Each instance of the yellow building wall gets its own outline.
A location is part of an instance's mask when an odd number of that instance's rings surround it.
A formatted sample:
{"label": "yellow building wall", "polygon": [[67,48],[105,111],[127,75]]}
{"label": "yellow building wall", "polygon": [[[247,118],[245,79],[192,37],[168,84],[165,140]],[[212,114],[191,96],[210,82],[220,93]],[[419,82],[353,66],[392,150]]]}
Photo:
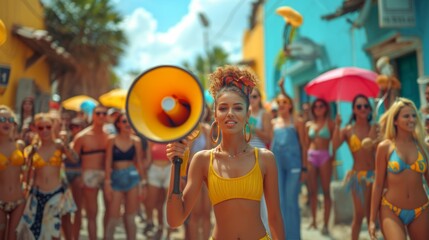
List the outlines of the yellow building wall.
{"label": "yellow building wall", "polygon": [[16,37],[12,35],[12,28],[14,24],[16,24],[37,29],[44,29],[43,14],[43,8],[39,0],[26,0],[22,1],[12,0],[1,0],[0,9],[0,18],[3,22],[7,30],[7,39],[5,43],[0,46],[0,65],[5,65],[10,67],[10,72],[9,83],[4,93],[0,97],[0,104],[4,104],[14,108],[17,88],[19,79],[25,78],[32,79],[35,83],[40,91],[45,92],[50,92],[49,66],[43,57],[33,64],[29,68],[25,69],[25,64],[27,59],[32,56],[33,51],[23,43]]}
{"label": "yellow building wall", "polygon": [[250,65],[255,72],[260,80],[258,88],[259,88],[262,94],[263,100],[266,100],[265,91],[265,83],[264,74],[265,70],[264,59],[264,32],[262,18],[263,20],[263,8],[259,7],[257,11],[256,19],[254,28],[246,31],[244,35],[243,42],[243,61],[253,61],[253,65]]}

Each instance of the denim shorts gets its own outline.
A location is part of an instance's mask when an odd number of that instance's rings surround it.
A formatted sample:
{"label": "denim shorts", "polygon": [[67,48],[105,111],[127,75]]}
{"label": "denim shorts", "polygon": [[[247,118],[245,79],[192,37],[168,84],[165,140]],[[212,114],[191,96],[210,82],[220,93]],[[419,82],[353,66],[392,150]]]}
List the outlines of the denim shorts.
{"label": "denim shorts", "polygon": [[77,178],[81,176],[81,171],[79,170],[70,170],[66,169],[66,174],[67,182],[70,184]]}
{"label": "denim shorts", "polygon": [[113,190],[117,191],[126,192],[130,190],[138,185],[140,181],[140,177],[138,172],[134,165],[131,166],[123,169],[113,170],[111,174],[111,186]]}

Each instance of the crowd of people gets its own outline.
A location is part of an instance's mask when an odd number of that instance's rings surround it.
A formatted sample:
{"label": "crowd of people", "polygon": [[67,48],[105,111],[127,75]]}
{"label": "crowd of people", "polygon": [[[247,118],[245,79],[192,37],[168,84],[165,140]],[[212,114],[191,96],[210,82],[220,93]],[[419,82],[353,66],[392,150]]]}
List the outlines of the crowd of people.
{"label": "crowd of people", "polygon": [[[350,239],[359,239],[363,219],[367,218],[370,237],[375,240],[378,227],[386,239],[400,238],[429,239],[429,201],[424,181],[429,182],[427,132],[429,118],[421,119],[421,114],[412,101],[399,97],[377,121],[373,117],[371,102],[366,95],[356,95],[351,105],[352,116],[345,126],[340,115],[332,117],[329,103],[319,98],[304,106],[300,113],[295,109],[293,99],[285,92],[283,79],[279,81],[279,93],[275,100],[275,112],[264,109],[256,75],[249,69],[228,65],[216,69],[210,76],[210,92],[214,99],[214,106],[206,106],[198,128],[200,132],[196,139],[167,143],[152,142],[135,133],[125,113],[120,110],[99,105],[93,109],[90,123],[80,114],[67,111],[59,112],[35,113],[33,98],[24,99],[18,117],[9,106],[0,105],[0,239],[79,239],[82,226],[82,218],[86,218],[89,239],[97,239],[97,229],[103,229],[103,239],[113,239],[118,226],[123,225],[128,239],[137,239],[136,221],[140,217],[145,223],[144,234],[160,240],[162,235],[167,238],[175,228],[185,225],[185,239],[301,239],[301,214],[299,198],[301,187],[305,182],[308,192],[308,204],[311,214],[310,229],[319,229],[323,235],[330,235],[329,221],[332,207],[331,183],[336,150],[344,143],[348,144],[354,164],[344,179],[344,189],[351,192],[354,208]],[[189,158],[187,175],[181,179],[181,193],[172,192],[174,171],[171,163],[174,157]],[[319,228],[317,218],[319,186],[323,195],[323,226]],[[98,206],[100,189],[104,200],[104,207]],[[103,214],[103,226],[97,226],[98,214]]]}

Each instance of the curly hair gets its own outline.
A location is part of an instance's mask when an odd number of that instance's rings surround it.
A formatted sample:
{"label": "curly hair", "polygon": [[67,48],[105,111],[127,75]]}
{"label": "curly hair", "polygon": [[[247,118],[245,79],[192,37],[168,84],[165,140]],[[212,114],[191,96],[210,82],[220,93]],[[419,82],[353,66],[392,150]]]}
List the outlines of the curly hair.
{"label": "curly hair", "polygon": [[246,102],[246,106],[249,106],[249,96],[253,89],[257,84],[258,81],[253,71],[249,67],[239,68],[238,66],[226,65],[223,67],[218,67],[213,73],[209,75],[210,85],[209,91],[216,101],[216,100],[221,93],[230,91],[238,93]]}

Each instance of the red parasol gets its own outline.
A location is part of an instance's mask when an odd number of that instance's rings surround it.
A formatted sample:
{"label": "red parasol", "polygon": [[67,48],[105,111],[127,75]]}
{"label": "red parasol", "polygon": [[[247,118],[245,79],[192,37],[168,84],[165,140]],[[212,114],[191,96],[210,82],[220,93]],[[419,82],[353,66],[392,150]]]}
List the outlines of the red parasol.
{"label": "red parasol", "polygon": [[378,74],[372,71],[354,67],[344,67],[331,70],[322,74],[308,83],[305,87],[305,92],[309,95],[324,99],[331,102],[334,101],[346,101],[351,102],[357,94],[362,94],[368,97],[373,98],[377,97],[379,92],[379,87],[376,82]]}

